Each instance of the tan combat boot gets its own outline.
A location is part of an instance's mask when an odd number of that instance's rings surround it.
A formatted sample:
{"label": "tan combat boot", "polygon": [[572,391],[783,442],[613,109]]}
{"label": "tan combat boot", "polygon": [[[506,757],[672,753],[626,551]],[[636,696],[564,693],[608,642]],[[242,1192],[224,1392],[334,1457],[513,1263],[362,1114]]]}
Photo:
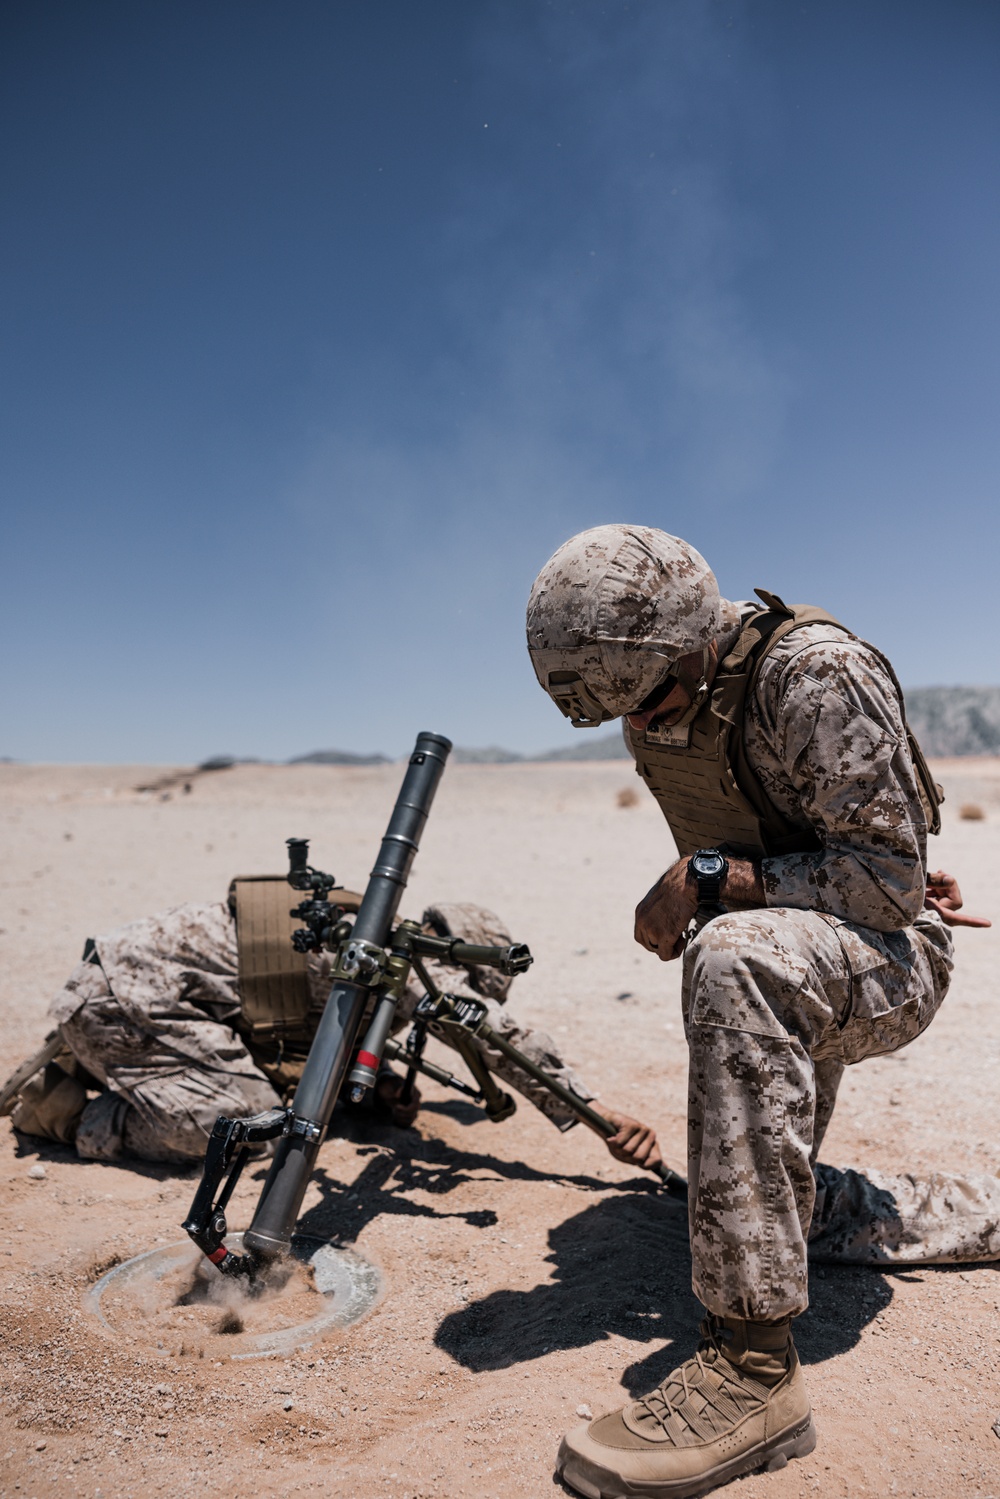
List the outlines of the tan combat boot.
{"label": "tan combat boot", "polygon": [[710,1316],[701,1324],[703,1340],[695,1357],[671,1373],[661,1385],[644,1398],[567,1433],[560,1448],[557,1469],[567,1484],[588,1499],[632,1499],[637,1496],[691,1499],[756,1469],[784,1467],[789,1458],[809,1454],[816,1445],[816,1434],[799,1362],[792,1341],[789,1322],[774,1325]]}
{"label": "tan combat boot", "polygon": [[13,1127],[23,1133],[66,1144],[72,1144],[87,1100],[87,1090],[79,1079],[69,1074],[54,1062],[50,1062],[45,1068],[22,1087],[11,1113]]}

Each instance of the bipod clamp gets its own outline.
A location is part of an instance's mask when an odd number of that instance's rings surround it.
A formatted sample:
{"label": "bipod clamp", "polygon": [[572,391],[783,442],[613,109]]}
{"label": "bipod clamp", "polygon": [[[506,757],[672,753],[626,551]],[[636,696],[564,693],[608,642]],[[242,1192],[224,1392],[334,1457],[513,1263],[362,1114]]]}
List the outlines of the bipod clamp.
{"label": "bipod clamp", "polygon": [[236,1255],[225,1246],[224,1240],[228,1231],[225,1210],[250,1153],[250,1147],[292,1133],[296,1120],[290,1109],[275,1108],[252,1116],[241,1118],[218,1117],[208,1142],[202,1177],[183,1228],[207,1257],[224,1275],[256,1278],[265,1261],[255,1254]]}
{"label": "bipod clamp", "polygon": [[[482,1034],[488,1012],[486,1005],[480,999],[443,993],[430,986],[414,1010],[414,1021],[457,1050],[476,1081],[486,1115],[493,1122],[500,1122],[512,1116],[516,1109],[516,1102],[512,1095],[499,1088],[479,1052],[472,1042],[472,1037]],[[430,982],[423,967],[417,961],[416,966],[426,988]]]}

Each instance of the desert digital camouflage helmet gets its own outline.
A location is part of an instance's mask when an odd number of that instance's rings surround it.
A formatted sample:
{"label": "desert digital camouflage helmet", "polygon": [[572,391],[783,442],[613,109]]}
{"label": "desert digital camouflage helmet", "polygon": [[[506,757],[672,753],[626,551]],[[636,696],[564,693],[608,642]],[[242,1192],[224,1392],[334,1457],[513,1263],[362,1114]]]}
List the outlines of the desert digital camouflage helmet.
{"label": "desert digital camouflage helmet", "polygon": [[708,647],[722,627],[722,607],[716,578],[699,552],[682,540],[656,528],[616,524],[597,527],[575,535],[555,552],[534,581],[527,609],[527,645],[539,683],[575,727],[593,727],[635,711],[666,678],[677,659]]}

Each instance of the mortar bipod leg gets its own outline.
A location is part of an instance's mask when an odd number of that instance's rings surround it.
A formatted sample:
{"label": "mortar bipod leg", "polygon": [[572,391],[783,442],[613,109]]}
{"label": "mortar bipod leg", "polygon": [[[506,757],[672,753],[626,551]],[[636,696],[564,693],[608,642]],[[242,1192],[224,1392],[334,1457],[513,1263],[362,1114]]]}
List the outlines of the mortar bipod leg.
{"label": "mortar bipod leg", "polygon": [[422,1060],[427,1038],[427,1026],[418,1021],[414,1026],[407,1041],[406,1050],[407,1070],[399,1101],[403,1105],[409,1104],[412,1099],[417,1074]]}
{"label": "mortar bipod leg", "polygon": [[474,1078],[483,1096],[485,1112],[491,1121],[499,1122],[513,1115],[516,1110],[516,1101],[510,1094],[499,1088],[481,1055],[473,1042],[469,1032],[460,1022],[452,1021],[442,1017],[438,1020],[436,1028],[440,1038],[457,1050]]}
{"label": "mortar bipod leg", "polygon": [[482,1094],[475,1088],[422,1056],[418,1061],[413,1061],[411,1054],[395,1040],[389,1039],[385,1045],[383,1056],[388,1060],[406,1062],[415,1067],[417,1072],[430,1078],[444,1086],[457,1091],[479,1104],[483,1102]]}

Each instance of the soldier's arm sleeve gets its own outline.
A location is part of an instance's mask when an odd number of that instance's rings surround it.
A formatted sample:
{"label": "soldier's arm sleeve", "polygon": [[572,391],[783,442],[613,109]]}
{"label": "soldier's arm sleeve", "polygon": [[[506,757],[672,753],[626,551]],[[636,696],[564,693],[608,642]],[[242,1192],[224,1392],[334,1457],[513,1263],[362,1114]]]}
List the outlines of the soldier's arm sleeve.
{"label": "soldier's arm sleeve", "polygon": [[768,905],[814,909],[885,932],[914,922],[923,905],[926,824],[895,686],[876,656],[858,641],[844,639],[813,644],[779,669],[763,674],[757,696],[771,743],[822,846],[818,852],[776,856],[763,860],[763,882]]}

